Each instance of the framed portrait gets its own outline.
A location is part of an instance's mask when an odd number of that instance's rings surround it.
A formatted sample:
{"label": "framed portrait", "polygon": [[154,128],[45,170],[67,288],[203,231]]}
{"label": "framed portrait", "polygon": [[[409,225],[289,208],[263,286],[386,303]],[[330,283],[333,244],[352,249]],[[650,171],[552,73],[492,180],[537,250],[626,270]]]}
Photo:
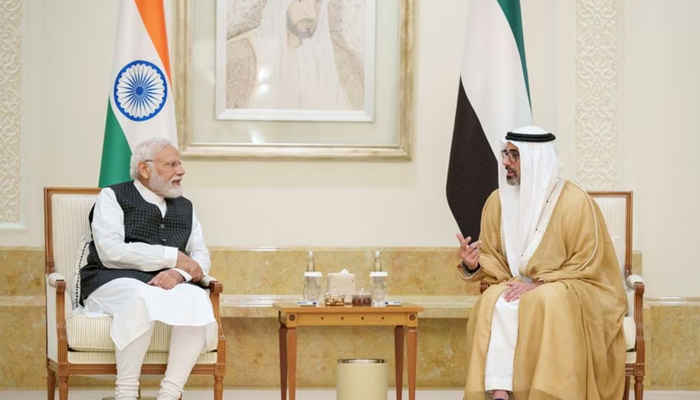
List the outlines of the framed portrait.
{"label": "framed portrait", "polygon": [[413,0],[209,0],[205,1],[175,0],[174,81],[180,146],[183,156],[190,157],[246,158],[410,159],[410,147],[413,128]]}
{"label": "framed portrait", "polygon": [[313,0],[281,1],[217,0],[216,23],[216,119],[225,120],[351,121],[372,121],[374,116],[374,70],[376,11],[375,0]]}

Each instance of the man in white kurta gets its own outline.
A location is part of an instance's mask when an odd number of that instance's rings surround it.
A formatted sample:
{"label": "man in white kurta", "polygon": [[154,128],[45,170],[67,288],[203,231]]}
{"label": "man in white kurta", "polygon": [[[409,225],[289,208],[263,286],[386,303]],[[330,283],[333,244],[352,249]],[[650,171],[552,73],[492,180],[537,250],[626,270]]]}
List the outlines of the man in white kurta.
{"label": "man in white kurta", "polygon": [[182,196],[181,181],[184,173],[177,150],[165,139],[149,139],[134,150],[131,162],[131,175],[134,180],[104,188],[98,197],[91,217],[92,239],[87,265],[81,269],[81,296],[87,311],[108,313],[113,316],[111,335],[116,347],[117,373],[115,399],[136,399],[138,394],[140,370],[151,339],[155,320],[172,326],[172,330],[167,369],[158,393],[158,399],[178,399],[193,367],[206,345],[207,332],[215,328],[215,320],[207,292],[200,287],[189,282],[198,282],[208,273],[211,265],[209,253],[202,235],[202,230],[191,203]]}

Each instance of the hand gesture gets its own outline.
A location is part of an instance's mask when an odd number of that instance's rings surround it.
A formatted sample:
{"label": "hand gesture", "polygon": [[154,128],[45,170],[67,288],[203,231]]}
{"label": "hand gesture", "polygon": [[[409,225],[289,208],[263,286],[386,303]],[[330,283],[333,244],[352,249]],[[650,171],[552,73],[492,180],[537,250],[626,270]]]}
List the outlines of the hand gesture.
{"label": "hand gesture", "polygon": [[156,286],[168,290],[173,288],[180,283],[184,282],[184,277],[180,273],[176,271],[171,269],[167,269],[157,274],[152,280],[148,282],[148,285]]}
{"label": "hand gesture", "polygon": [[510,282],[509,282],[505,284],[509,287],[503,292],[503,298],[508,302],[514,301],[520,299],[523,295],[539,286],[541,283]]}
{"label": "hand gesture", "polygon": [[201,268],[198,263],[188,256],[182,252],[178,252],[176,267],[183,270],[192,276],[192,282],[200,282],[203,278],[203,272]]}
{"label": "hand gesture", "polygon": [[479,262],[479,246],[483,243],[480,241],[476,241],[471,244],[471,237],[467,237],[466,240],[461,233],[457,233],[456,236],[460,243],[460,256],[463,262],[468,266],[470,270],[476,269]]}

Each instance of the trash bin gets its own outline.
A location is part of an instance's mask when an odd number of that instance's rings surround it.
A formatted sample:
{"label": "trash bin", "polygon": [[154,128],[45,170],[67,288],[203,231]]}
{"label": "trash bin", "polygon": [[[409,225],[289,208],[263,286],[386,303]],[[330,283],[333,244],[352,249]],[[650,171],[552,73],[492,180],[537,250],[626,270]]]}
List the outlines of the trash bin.
{"label": "trash bin", "polygon": [[337,363],[337,400],[386,400],[388,396],[388,372],[386,360],[380,359],[339,359]]}

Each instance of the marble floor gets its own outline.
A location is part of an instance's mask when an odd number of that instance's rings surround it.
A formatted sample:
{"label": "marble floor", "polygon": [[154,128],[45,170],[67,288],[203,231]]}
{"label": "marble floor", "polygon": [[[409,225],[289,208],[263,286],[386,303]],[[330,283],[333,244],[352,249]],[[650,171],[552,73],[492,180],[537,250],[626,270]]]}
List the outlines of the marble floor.
{"label": "marble floor", "polygon": [[[280,400],[279,390],[267,389],[248,390],[240,389],[233,389],[224,391],[224,400]],[[645,391],[644,400],[695,400],[700,399],[700,392],[680,391]],[[418,390],[416,394],[417,400],[461,400],[462,392],[459,390],[447,389],[445,390]],[[46,395],[45,391],[28,390],[0,390],[0,400],[46,400]],[[70,391],[69,400],[98,400],[108,397],[113,396],[113,392],[109,390],[90,390],[76,389]],[[323,389],[314,390],[307,389],[297,391],[297,400],[336,400],[335,390]],[[187,390],[183,396],[183,400],[211,400],[213,396],[211,390]],[[389,390],[388,400],[395,400],[395,391]],[[144,391],[143,395],[146,397],[155,395],[155,391]],[[408,400],[407,392],[403,391],[403,399]],[[633,392],[629,398],[634,399]],[[54,399],[58,400],[57,394]]]}
{"label": "marble floor", "polygon": [[[267,389],[259,390],[250,390],[237,389],[224,391],[224,400],[280,400],[280,390]],[[415,397],[419,400],[462,400],[462,394],[459,390],[418,390]],[[336,391],[331,389],[315,389],[297,390],[296,400],[336,400]],[[76,389],[69,392],[69,400],[98,400],[115,395],[112,390],[88,390]],[[0,400],[46,400],[46,393],[42,391],[18,391],[0,391]],[[187,390],[183,395],[183,400],[210,400],[214,398],[211,390]],[[148,397],[155,396],[155,390],[144,390],[143,396]],[[389,390],[388,400],[396,399],[395,390]],[[408,393],[404,390],[403,399],[408,400]],[[54,400],[58,400],[57,394]]]}

